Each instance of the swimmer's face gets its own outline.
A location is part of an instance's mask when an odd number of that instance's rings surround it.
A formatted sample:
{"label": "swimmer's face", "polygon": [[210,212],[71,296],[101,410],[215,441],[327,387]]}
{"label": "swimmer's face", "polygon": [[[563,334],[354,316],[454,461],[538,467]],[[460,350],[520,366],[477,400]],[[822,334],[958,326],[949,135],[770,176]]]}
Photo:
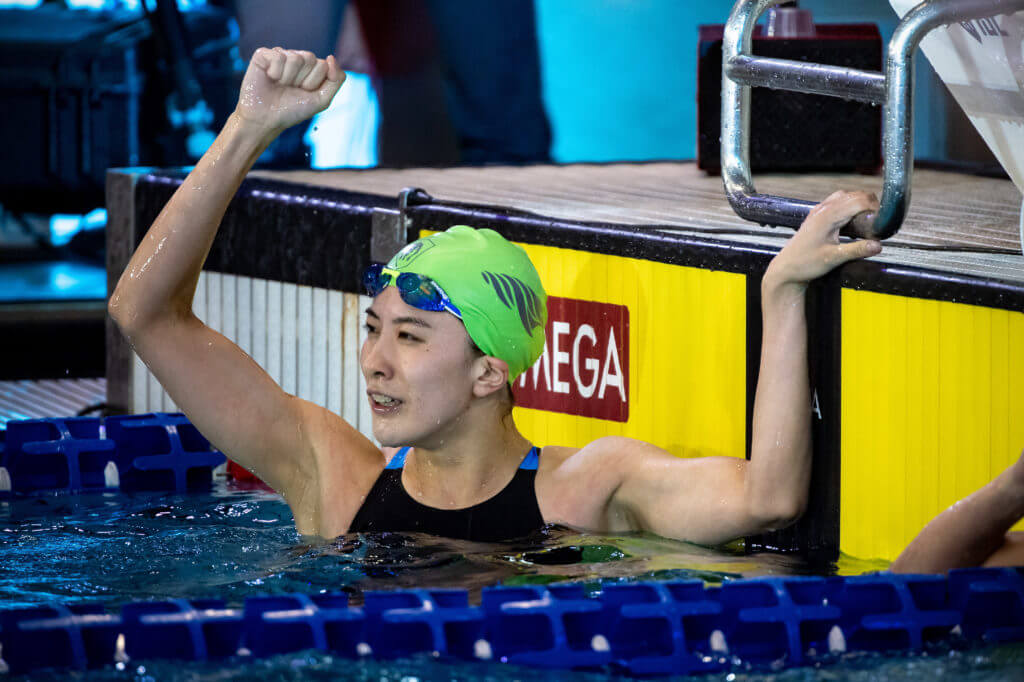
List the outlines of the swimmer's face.
{"label": "swimmer's face", "polygon": [[372,411],[374,437],[384,446],[419,445],[423,447],[437,447],[452,429],[458,428],[460,419],[471,403],[473,396],[473,356],[468,335],[462,322],[449,313],[422,311],[403,302],[395,287],[388,287],[376,297],[366,313],[367,338],[362,347],[360,363],[366,381],[369,403]]}

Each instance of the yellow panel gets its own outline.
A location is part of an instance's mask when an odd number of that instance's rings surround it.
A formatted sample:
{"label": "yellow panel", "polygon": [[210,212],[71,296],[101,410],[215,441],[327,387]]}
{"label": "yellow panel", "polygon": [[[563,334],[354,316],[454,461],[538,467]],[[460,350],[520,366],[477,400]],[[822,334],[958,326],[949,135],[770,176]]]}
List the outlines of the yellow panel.
{"label": "yellow panel", "polygon": [[536,444],[582,447],[596,438],[608,435],[622,435],[651,442],[679,456],[718,455],[745,457],[746,369],[746,276],[551,247],[522,244],[537,268],[548,295],[623,305],[629,308],[629,420],[625,423],[517,407],[513,414],[522,433]]}
{"label": "yellow panel", "polygon": [[516,420],[524,434],[538,443],[581,446],[603,435],[623,435],[652,442],[680,456],[720,454],[743,457],[745,450],[745,318],[746,276],[585,252],[523,244],[537,267],[549,295],[627,305],[630,317],[629,422],[621,423],[517,407]]}
{"label": "yellow panel", "polygon": [[959,499],[987,483],[1017,458],[1024,443],[1024,403],[1014,388],[1024,384],[1024,313],[851,290],[842,290],[842,370],[840,548],[846,555],[893,560],[930,519]]}

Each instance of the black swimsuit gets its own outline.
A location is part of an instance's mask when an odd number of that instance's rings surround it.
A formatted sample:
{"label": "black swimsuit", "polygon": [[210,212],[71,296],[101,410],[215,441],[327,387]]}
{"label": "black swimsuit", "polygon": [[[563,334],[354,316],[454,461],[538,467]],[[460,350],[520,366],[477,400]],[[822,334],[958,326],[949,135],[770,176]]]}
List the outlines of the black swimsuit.
{"label": "black swimsuit", "polygon": [[539,449],[533,446],[517,470],[512,480],[496,495],[478,504],[462,509],[439,509],[421,504],[409,495],[402,484],[401,478],[406,456],[410,448],[405,447],[396,454],[381,473],[350,525],[349,532],[368,532],[399,531],[428,533],[446,537],[476,541],[500,541],[527,536],[545,525],[538,505],[534,484],[539,458]]}

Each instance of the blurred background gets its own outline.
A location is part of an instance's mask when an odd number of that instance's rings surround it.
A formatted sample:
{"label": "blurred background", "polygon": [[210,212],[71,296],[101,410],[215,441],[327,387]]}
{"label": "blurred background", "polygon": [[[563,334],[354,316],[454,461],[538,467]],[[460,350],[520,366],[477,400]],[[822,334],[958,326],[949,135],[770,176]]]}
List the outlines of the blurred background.
{"label": "blurred background", "polygon": [[[265,168],[308,168],[693,160],[698,154],[698,72],[710,49],[698,39],[700,26],[723,24],[733,4],[724,0],[696,3],[673,0],[304,0],[289,2],[269,0],[0,0],[0,154],[0,380],[103,376],[105,296],[103,181],[106,167],[191,165],[204,151],[233,107],[247,59],[260,44],[335,53],[350,78],[333,105],[310,124],[288,131],[259,161]],[[920,53],[915,103],[916,158],[998,175],[1002,171]],[[886,0],[805,0],[799,4],[819,24],[873,24],[882,39],[866,49],[876,55],[898,21]]]}

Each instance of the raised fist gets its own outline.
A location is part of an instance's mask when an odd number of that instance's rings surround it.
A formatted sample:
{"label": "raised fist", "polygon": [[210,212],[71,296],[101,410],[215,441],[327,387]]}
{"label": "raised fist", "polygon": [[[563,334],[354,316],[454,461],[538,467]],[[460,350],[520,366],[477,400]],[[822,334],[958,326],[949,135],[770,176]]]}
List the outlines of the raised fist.
{"label": "raised fist", "polygon": [[279,131],[303,121],[326,109],[344,81],[345,75],[332,56],[320,60],[309,51],[287,50],[277,47],[256,49],[244,77],[235,113],[246,121],[272,131]]}

